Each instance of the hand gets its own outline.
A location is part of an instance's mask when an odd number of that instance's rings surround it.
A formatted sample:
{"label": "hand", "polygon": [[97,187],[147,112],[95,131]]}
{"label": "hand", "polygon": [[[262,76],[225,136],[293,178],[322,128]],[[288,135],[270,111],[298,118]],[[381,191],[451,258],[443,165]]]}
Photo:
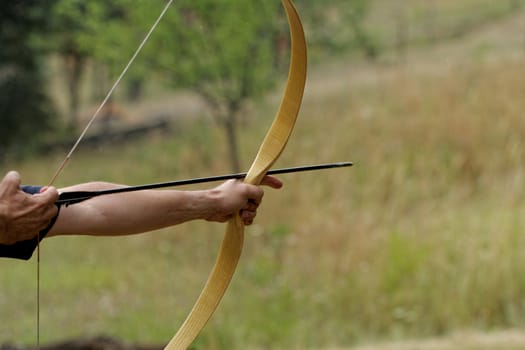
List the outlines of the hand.
{"label": "hand", "polygon": [[11,171],[4,178],[0,183],[0,244],[12,244],[18,241],[27,240],[33,238],[43,229],[48,226],[53,217],[57,214],[57,209],[54,203],[58,198],[58,191],[53,187],[43,188],[41,193],[33,195],[27,194],[20,190],[21,181],[20,176],[17,172]]}
{"label": "hand", "polygon": [[[206,219],[210,221],[224,222],[228,220],[238,212],[245,225],[251,225],[256,215],[257,209],[263,198],[264,192],[261,187],[244,183],[237,180],[230,180],[209,191],[210,195],[214,198],[215,208]],[[265,176],[260,184],[262,185],[277,189],[282,187],[282,182],[278,179],[272,176]]]}

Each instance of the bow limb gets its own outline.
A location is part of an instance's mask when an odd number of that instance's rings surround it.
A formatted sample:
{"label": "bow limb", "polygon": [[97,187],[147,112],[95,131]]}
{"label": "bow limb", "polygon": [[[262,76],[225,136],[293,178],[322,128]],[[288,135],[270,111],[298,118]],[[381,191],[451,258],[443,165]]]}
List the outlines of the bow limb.
{"label": "bow limb", "polygon": [[[306,79],[307,57],[306,42],[300,18],[291,0],[281,0],[287,15],[291,38],[291,55],[288,79],[283,97],[277,114],[271,126],[264,139],[245,179],[247,183],[258,185],[269,169],[279,157],[286,145],[291,134],[300,109]],[[229,284],[234,273],[242,251],[244,236],[244,226],[240,218],[237,214],[228,222],[225,234],[218,257],[207,282],[193,308],[181,327],[165,348],[165,350],[186,349],[193,341],[207,322],[215,310],[223,296]]]}

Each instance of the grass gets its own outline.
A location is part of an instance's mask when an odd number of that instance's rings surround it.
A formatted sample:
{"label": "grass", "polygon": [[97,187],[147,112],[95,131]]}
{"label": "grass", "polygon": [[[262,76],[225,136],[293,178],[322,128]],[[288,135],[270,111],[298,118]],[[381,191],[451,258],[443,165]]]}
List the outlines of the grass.
{"label": "grass", "polygon": [[[354,66],[352,62],[339,62],[312,71],[300,119],[279,166],[342,160],[355,161],[355,168],[312,174],[284,175],[285,189],[267,192],[255,226],[249,227],[242,260],[223,302],[195,344],[198,349],[289,349],[347,347],[356,344],[441,336],[468,330],[485,331],[525,327],[525,234],[524,166],[525,152],[525,64],[523,48],[503,50],[483,42],[468,46],[466,38],[460,56],[454,46],[420,54],[400,65]],[[41,334],[43,342],[103,333],[142,343],[164,343],[175,333],[195,299],[215,259],[223,226],[195,222],[151,234],[120,238],[59,237],[47,240],[42,246]],[[200,122],[185,124],[182,132],[167,139],[157,138],[95,151],[80,149],[61,178],[59,186],[94,179],[136,183],[227,172],[223,139],[211,126]],[[0,261],[0,313],[6,322],[0,329],[1,342],[33,343],[35,338],[35,262]],[[264,133],[275,106],[267,104],[257,109],[241,141],[246,165]],[[59,155],[16,165],[28,183],[46,183]],[[462,348],[477,348],[467,341]]]}

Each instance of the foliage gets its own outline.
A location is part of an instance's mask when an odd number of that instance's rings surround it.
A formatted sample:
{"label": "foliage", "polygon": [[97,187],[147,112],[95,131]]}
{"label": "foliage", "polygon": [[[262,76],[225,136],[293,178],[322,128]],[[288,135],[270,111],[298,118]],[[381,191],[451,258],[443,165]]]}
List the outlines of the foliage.
{"label": "foliage", "polygon": [[300,3],[301,8],[304,9],[305,25],[316,29],[310,33],[309,40],[309,45],[316,50],[315,53],[323,52],[326,54],[341,53],[347,51],[362,51],[370,59],[374,59],[378,54],[379,48],[366,25],[367,21],[372,5],[371,1],[363,0],[333,0],[329,2],[323,2],[312,0],[307,0]]}
{"label": "foliage", "polygon": [[40,2],[27,0],[4,3],[0,10],[0,48],[0,111],[0,121],[2,125],[0,129],[0,161],[6,156],[9,151],[27,149],[34,145],[40,136],[46,132],[50,125],[51,110],[49,101],[46,95],[39,64],[42,58],[42,47],[36,45],[37,36],[44,36],[47,28],[48,7]]}
{"label": "foliage", "polygon": [[260,95],[271,87],[275,82],[274,52],[278,38],[275,16],[279,9],[276,2],[221,0],[202,0],[198,1],[176,1],[164,21],[163,30],[153,38],[153,42],[155,63],[165,79],[172,85],[189,88],[201,95],[210,108],[212,114],[221,126],[225,129],[230,146],[230,157],[234,171],[240,171],[240,163],[237,142],[237,128],[246,102]]}
{"label": "foliage", "polygon": [[[173,3],[168,13],[148,43],[139,61],[134,64],[127,77],[135,87],[143,80],[146,72],[160,72],[164,81],[175,87],[182,87],[193,90],[200,94],[209,105],[213,115],[226,132],[230,143],[230,153],[234,170],[238,171],[240,167],[237,145],[237,129],[238,119],[246,102],[265,91],[274,84],[275,61],[272,54],[277,40],[273,17],[277,10],[276,3],[251,1],[183,1]],[[110,67],[115,66],[115,62],[129,55],[136,46],[160,11],[161,6],[153,6],[150,1],[131,2],[124,0],[109,5],[102,1],[86,3],[77,1],[60,1],[55,8],[57,31],[57,49],[65,59],[71,96],[70,113],[75,116],[79,103],[79,83],[88,58],[92,57]],[[90,20],[81,21],[85,17]]]}
{"label": "foliage", "polygon": [[[80,106],[80,90],[83,79],[90,61],[95,65],[105,65],[110,66],[115,60],[119,60],[123,50],[104,39],[117,36],[123,37],[121,30],[117,30],[115,35],[110,35],[115,31],[115,27],[122,28],[122,21],[126,14],[126,4],[122,1],[113,1],[109,2],[100,0],[90,1],[58,0],[53,9],[52,23],[54,31],[53,35],[54,39],[50,45],[55,53],[62,59],[62,64],[66,85],[65,92],[68,96],[67,124],[73,131],[78,125],[78,114]],[[99,79],[94,89],[98,99],[101,91],[106,90],[105,78]]]}
{"label": "foliage", "polygon": [[22,69],[17,69],[12,66],[8,66],[4,65],[2,69],[4,70],[4,75],[0,80],[0,121],[2,125],[0,132],[0,162],[10,153],[16,152],[19,155],[28,151],[36,149],[39,145],[39,141],[43,140],[46,130],[51,129],[50,118],[52,115],[52,110],[48,98],[40,89],[42,82],[37,80],[37,76]]}

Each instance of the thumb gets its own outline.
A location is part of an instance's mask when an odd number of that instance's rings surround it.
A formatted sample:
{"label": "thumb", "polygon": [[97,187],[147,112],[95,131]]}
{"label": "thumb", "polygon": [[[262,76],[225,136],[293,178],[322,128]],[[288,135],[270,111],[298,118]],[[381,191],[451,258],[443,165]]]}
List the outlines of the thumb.
{"label": "thumb", "polygon": [[37,196],[41,197],[44,201],[52,203],[59,199],[59,194],[55,187],[51,186],[47,187],[47,186],[42,188],[40,192]]}

